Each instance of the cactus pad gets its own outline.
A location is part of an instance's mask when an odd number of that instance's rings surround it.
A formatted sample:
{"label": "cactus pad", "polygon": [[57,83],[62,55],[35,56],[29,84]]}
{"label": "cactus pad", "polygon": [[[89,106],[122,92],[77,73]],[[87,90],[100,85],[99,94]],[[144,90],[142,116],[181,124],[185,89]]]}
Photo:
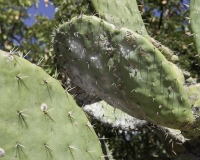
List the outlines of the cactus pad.
{"label": "cactus pad", "polygon": [[193,35],[195,44],[195,48],[196,48],[198,54],[200,54],[200,32],[199,28],[200,24],[200,10],[199,12],[200,5],[200,1],[198,0],[191,0],[190,3],[190,20],[192,32],[191,36],[192,35]]}
{"label": "cactus pad", "polygon": [[91,2],[96,10],[100,16],[108,22],[118,27],[125,27],[132,30],[137,32],[142,35],[148,37],[148,33],[147,32],[141,16],[141,14],[138,8],[136,0],[108,0],[91,0]]}
{"label": "cactus pad", "polygon": [[180,129],[186,129],[193,124],[193,116],[190,107],[190,103],[185,90],[181,83],[177,78],[177,73],[161,53],[147,40],[142,36],[126,28],[117,28],[113,25],[93,16],[83,16],[75,18],[60,26],[54,39],[54,50],[57,55],[59,64],[73,81],[76,84],[91,94],[97,95],[114,107],[118,108],[132,116],[160,125]]}
{"label": "cactus pad", "polygon": [[48,75],[39,67],[34,64],[32,64],[26,60],[6,52],[0,51],[0,78],[1,86],[0,90],[1,94],[0,101],[1,101],[0,108],[0,159],[3,160],[13,159],[18,160],[60,160],[66,159],[69,160],[75,160],[79,159],[88,160],[100,159],[104,157],[100,147],[100,144],[91,124],[88,121],[84,113],[76,104],[73,98],[63,90],[59,82]]}

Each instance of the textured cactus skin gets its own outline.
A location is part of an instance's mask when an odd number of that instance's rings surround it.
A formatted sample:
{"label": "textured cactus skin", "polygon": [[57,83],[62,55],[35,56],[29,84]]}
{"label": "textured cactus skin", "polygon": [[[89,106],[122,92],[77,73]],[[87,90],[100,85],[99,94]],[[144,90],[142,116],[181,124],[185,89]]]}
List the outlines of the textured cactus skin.
{"label": "textured cactus skin", "polygon": [[189,99],[191,103],[192,108],[191,106],[191,108],[193,112],[193,114],[195,118],[195,122],[193,126],[193,129],[189,130],[185,133],[183,131],[183,134],[187,134],[185,136],[189,135],[190,134],[194,136],[195,137],[199,137],[200,133],[199,134],[200,122],[200,84],[198,83],[193,85],[187,86],[185,86],[188,96]]}
{"label": "textured cactus skin", "polygon": [[148,33],[147,32],[144,24],[139,10],[138,9],[137,2],[134,0],[108,0],[91,0],[91,2],[97,12],[100,14],[101,18],[114,25],[117,27],[125,27],[132,30],[133,31],[135,31],[144,36],[148,37]]}
{"label": "textured cactus skin", "polygon": [[152,123],[174,128],[186,130],[192,126],[194,120],[193,118],[189,100],[181,82],[177,81],[177,74],[169,63],[165,58],[150,42],[140,35],[132,31],[125,28],[117,29],[112,25],[96,17],[90,16],[83,16],[80,18],[74,18],[69,22],[62,25],[58,31],[54,39],[54,50],[58,57],[58,61],[71,79],[79,86],[91,94],[95,94],[99,96],[114,107],[122,110],[132,116],[152,122]]}
{"label": "textured cactus skin", "polygon": [[198,84],[187,86],[186,87],[187,93],[191,103],[194,109],[194,107],[200,107],[200,85],[198,82]]}
{"label": "textured cactus skin", "polygon": [[177,76],[177,80],[182,84],[186,83],[185,82],[185,79],[183,73],[181,69],[171,62],[169,62],[169,66],[170,64],[171,66],[175,72]]}
{"label": "textured cactus skin", "polygon": [[178,61],[179,61],[179,57],[177,55],[173,55],[175,54],[167,47],[163,45],[159,42],[152,38],[150,40],[155,47],[159,49],[162,54],[164,55],[167,60],[172,62],[175,63]]}
{"label": "textured cactus skin", "polygon": [[198,54],[200,54],[200,32],[199,28],[200,24],[200,17],[199,19],[200,13],[199,9],[200,7],[200,1],[198,0],[190,0],[190,22],[191,26],[190,24],[193,33],[192,34],[194,38],[195,46],[196,49]]}
{"label": "textured cactus skin", "polygon": [[124,27],[136,32],[141,35],[145,37],[150,41],[151,41],[154,46],[159,49],[166,59],[172,62],[176,62],[179,60],[178,56],[174,55],[174,53],[168,48],[164,46],[159,42],[150,37],[145,27],[143,20],[141,16],[141,13],[138,8],[136,0],[108,0],[91,0],[91,2],[95,10],[100,14],[101,18],[108,22],[109,23],[114,25],[117,27]]}
{"label": "textured cactus skin", "polygon": [[[9,160],[13,159],[18,160],[50,160],[48,159],[57,160],[74,160],[81,159],[86,160],[102,159],[103,154],[101,150],[100,144],[92,127],[89,123],[84,113],[76,104],[74,100],[70,95],[66,94],[64,90],[61,86],[58,81],[52,78],[48,75],[39,67],[22,58],[8,54],[0,50],[0,78],[1,86],[0,90],[1,94],[0,101],[0,149],[5,151],[5,155],[0,158],[2,160]],[[48,107],[45,113],[41,108],[42,103],[45,110],[44,102]]]}

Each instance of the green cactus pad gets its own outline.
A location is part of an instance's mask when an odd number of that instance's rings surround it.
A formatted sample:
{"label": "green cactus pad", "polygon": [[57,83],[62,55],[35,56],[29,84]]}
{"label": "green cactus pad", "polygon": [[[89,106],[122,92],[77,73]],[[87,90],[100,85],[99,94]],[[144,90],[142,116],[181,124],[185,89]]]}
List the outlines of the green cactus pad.
{"label": "green cactus pad", "polygon": [[198,0],[190,0],[190,21],[192,32],[193,38],[194,36],[195,47],[197,51],[198,54],[200,54],[200,32],[199,28],[200,24],[200,10],[199,12],[200,5],[200,1]]}
{"label": "green cactus pad", "polygon": [[0,160],[50,160],[48,159],[56,160],[65,160],[63,159],[72,160],[92,160],[101,159],[103,155],[98,139],[91,125],[88,121],[84,113],[76,104],[73,98],[69,94],[64,91],[59,82],[48,75],[39,67],[22,58],[16,56],[12,54],[0,51],[0,78],[1,86],[0,91],[1,93],[0,100]]}
{"label": "green cactus pad", "polygon": [[191,109],[193,113],[194,117],[194,122],[192,127],[190,128],[192,129],[184,130],[183,129],[182,133],[185,137],[194,138],[198,137],[199,139],[200,135],[200,85],[198,82],[197,84],[193,84],[188,86],[189,85],[185,85],[185,89],[186,91],[191,104]]}
{"label": "green cactus pad", "polygon": [[145,27],[145,25],[141,16],[141,12],[139,11],[138,6],[136,0],[91,0],[91,2],[95,10],[100,14],[101,18],[108,22],[108,23],[113,24],[117,27],[124,27],[136,32],[142,35],[152,42],[153,45],[158,48],[161,52],[169,61],[174,62],[178,61],[178,57],[168,48],[163,45],[159,42],[152,38],[150,38],[148,33]]}
{"label": "green cactus pad", "polygon": [[184,74],[183,73],[181,69],[171,62],[169,62],[169,63],[173,69],[176,73],[177,77],[177,80],[182,84],[186,83],[185,82]]}
{"label": "green cactus pad", "polygon": [[186,90],[189,98],[192,105],[192,107],[200,107],[200,102],[199,104],[200,100],[200,85],[198,82],[197,84],[188,86],[186,86]]}
{"label": "green cactus pad", "polygon": [[175,63],[180,60],[179,59],[179,58],[176,54],[175,56],[173,51],[172,51],[167,47],[163,45],[159,42],[152,38],[150,40],[154,46],[158,49],[159,49],[160,52],[164,55],[167,60],[172,62]]}
{"label": "green cactus pad", "polygon": [[119,29],[103,20],[93,16],[81,16],[83,17],[74,18],[68,22],[60,26],[54,39],[54,50],[57,55],[59,64],[72,80],[79,86],[91,94],[97,95],[114,107],[120,109],[126,113],[139,119],[143,119],[156,124],[179,129],[186,129],[193,124],[193,117],[190,107],[190,103],[185,90],[177,78],[177,74],[171,65],[159,51],[147,40],[142,36],[128,29],[124,28]]}
{"label": "green cactus pad", "polygon": [[142,35],[148,37],[148,33],[147,32],[141,16],[141,14],[138,8],[136,0],[92,0],[91,1],[96,11],[100,14],[101,18],[114,25],[117,27],[125,27],[132,30],[137,32]]}

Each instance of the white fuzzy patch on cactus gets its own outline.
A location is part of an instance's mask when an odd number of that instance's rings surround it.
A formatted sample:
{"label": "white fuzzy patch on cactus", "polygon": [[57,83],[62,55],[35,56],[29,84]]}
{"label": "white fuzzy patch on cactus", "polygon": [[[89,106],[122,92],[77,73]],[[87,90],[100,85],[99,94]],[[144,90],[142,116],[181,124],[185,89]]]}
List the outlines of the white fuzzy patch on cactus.
{"label": "white fuzzy patch on cactus", "polygon": [[4,149],[0,148],[0,157],[2,157],[6,154],[5,153]]}

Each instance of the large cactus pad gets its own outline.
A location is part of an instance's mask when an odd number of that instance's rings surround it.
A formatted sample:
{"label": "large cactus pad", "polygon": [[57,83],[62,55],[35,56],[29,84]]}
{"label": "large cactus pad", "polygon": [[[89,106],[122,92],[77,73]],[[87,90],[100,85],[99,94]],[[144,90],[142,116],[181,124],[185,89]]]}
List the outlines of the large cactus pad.
{"label": "large cactus pad", "polygon": [[199,28],[200,22],[200,17],[199,19],[200,13],[199,9],[200,7],[200,1],[198,0],[191,0],[190,3],[190,20],[192,32],[191,36],[192,34],[194,37],[195,47],[197,51],[198,54],[200,54],[200,32]]}
{"label": "large cactus pad", "polygon": [[54,39],[54,49],[57,55],[60,65],[76,84],[88,92],[88,93],[97,95],[111,105],[122,110],[132,116],[152,122],[156,124],[179,129],[186,129],[193,124],[193,118],[190,103],[185,90],[177,77],[176,72],[171,65],[159,51],[147,40],[142,36],[126,28],[118,28],[94,16],[83,16],[74,18],[57,29],[57,33]]}
{"label": "large cactus pad", "polygon": [[24,59],[2,51],[0,51],[0,81],[1,85],[0,92],[1,93],[0,100],[0,160],[50,160],[48,159],[56,160],[75,160],[79,159],[86,160],[94,160],[103,158],[103,156],[98,139],[91,125],[88,121],[84,113],[76,104],[73,98],[64,91],[59,82],[48,75],[39,67],[31,63]]}

